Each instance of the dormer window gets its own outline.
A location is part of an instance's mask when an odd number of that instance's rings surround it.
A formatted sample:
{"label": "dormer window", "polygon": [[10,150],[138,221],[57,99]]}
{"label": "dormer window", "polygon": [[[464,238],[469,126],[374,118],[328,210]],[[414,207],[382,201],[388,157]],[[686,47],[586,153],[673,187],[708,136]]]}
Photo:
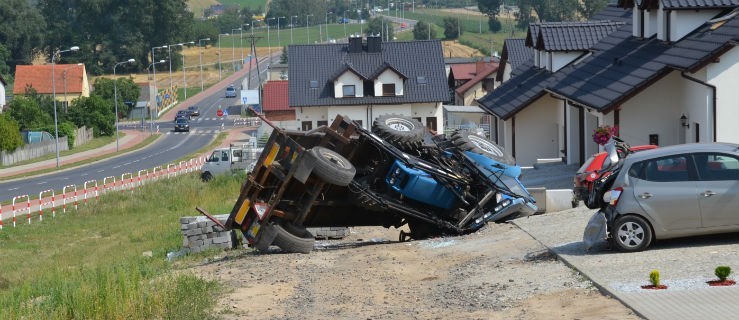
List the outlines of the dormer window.
{"label": "dormer window", "polygon": [[394,96],[396,95],[395,88],[395,84],[393,83],[384,83],[386,84],[382,84],[383,96]]}
{"label": "dormer window", "polygon": [[428,79],[424,76],[420,75],[422,76],[417,76],[417,83],[421,85],[429,84],[428,83]]}
{"label": "dormer window", "polygon": [[343,85],[342,90],[344,98],[345,97],[355,97],[356,95],[355,86],[353,85]]}
{"label": "dormer window", "polygon": [[310,87],[311,89],[315,89],[318,88],[318,81],[316,80],[311,80],[310,83]]}

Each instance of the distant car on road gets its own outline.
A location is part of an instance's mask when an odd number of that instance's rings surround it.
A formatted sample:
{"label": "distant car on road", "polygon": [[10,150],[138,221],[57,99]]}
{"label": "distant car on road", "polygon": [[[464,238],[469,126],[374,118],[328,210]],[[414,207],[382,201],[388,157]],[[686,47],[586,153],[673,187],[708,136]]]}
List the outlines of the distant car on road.
{"label": "distant car on road", "polygon": [[178,118],[175,120],[175,124],[174,131],[177,132],[182,131],[187,132],[191,131],[190,130],[189,120],[187,118],[181,117],[182,118]]}
{"label": "distant car on road", "polygon": [[197,117],[200,115],[199,108],[196,106],[189,106],[187,110],[189,111],[191,119],[193,117]]}
{"label": "distant car on road", "polygon": [[607,223],[610,242],[616,249],[627,252],[644,250],[655,240],[689,236],[736,232],[739,228],[739,216],[736,211],[739,206],[739,145],[727,143],[696,143],[671,146],[643,151],[630,155],[623,160],[623,165],[610,190],[603,197],[609,204],[604,211]]}
{"label": "distant car on road", "polygon": [[235,87],[232,85],[226,88],[225,98],[235,98],[237,95]]}
{"label": "distant car on road", "polygon": [[176,115],[175,117],[175,121],[180,118],[184,118],[189,120],[191,116],[191,114],[189,110],[179,110]]}

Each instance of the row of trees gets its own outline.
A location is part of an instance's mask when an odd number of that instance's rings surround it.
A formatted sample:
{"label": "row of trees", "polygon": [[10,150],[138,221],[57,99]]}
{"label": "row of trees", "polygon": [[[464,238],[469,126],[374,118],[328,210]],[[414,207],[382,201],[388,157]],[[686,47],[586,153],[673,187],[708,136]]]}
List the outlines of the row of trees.
{"label": "row of trees", "polygon": [[498,18],[502,6],[507,11],[506,5],[515,5],[519,8],[515,15],[518,28],[527,28],[530,23],[538,21],[570,21],[585,20],[590,18],[606,6],[610,0],[515,0],[478,0],[478,9],[488,17],[488,26],[490,31],[495,32],[500,31],[502,26]]}
{"label": "row of trees", "polygon": [[[64,108],[61,103],[57,102],[57,122],[60,137],[67,136],[70,149],[74,143],[76,129],[83,126],[92,128],[95,136],[109,136],[115,133],[115,121],[114,80],[99,77],[95,82],[95,91],[88,97],[83,97],[73,100],[69,108]],[[54,105],[52,97],[38,94],[30,88],[26,95],[16,96],[9,102],[4,113],[0,113],[0,150],[11,151],[23,145],[20,131],[46,131],[51,133],[55,132],[54,115]],[[131,78],[119,78],[117,82],[119,116],[127,114],[130,107],[125,101],[137,101],[140,93],[140,89]]]}

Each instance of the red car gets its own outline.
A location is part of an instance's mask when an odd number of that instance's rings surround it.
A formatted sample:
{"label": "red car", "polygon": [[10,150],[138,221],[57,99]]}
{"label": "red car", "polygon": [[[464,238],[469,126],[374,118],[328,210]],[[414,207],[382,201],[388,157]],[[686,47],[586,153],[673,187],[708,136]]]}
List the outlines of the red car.
{"label": "red car", "polygon": [[[611,170],[611,163],[608,159],[608,152],[600,152],[588,158],[585,162],[577,171],[574,177],[573,198],[573,207],[578,205],[582,199],[588,208],[595,209],[600,207],[600,195],[594,193],[593,186],[598,179],[606,177],[613,173]],[[657,148],[657,145],[644,145],[631,147],[623,143],[624,148],[619,149],[618,156],[621,160],[630,154],[635,152]]]}

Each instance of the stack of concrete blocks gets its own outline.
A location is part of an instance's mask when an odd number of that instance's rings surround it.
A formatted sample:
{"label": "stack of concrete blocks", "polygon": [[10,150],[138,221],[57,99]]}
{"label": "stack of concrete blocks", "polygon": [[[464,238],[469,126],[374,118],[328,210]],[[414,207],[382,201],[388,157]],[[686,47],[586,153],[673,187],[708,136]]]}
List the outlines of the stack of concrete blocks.
{"label": "stack of concrete blocks", "polygon": [[308,228],[308,230],[314,235],[316,239],[342,239],[347,236],[348,236],[350,231],[348,227],[322,227],[318,228]]}
{"label": "stack of concrete blocks", "polygon": [[[205,216],[180,217],[181,231],[184,237],[183,243],[183,247],[193,253],[200,252],[210,248],[227,249],[235,248],[238,244],[238,242],[232,231],[225,231]],[[224,224],[228,216],[228,214],[213,216]]]}

